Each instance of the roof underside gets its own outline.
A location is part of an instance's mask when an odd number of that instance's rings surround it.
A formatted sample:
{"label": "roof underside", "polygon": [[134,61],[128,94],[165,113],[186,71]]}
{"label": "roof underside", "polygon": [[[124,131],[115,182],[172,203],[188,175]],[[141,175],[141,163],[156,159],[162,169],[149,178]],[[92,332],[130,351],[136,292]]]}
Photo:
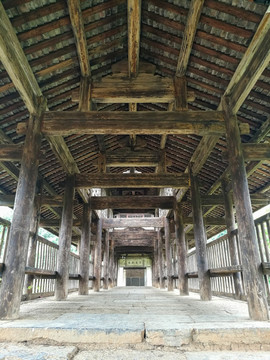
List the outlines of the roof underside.
{"label": "roof underside", "polygon": [[[14,29],[43,95],[47,98],[49,111],[78,111],[78,103],[72,101],[72,91],[80,89],[81,70],[67,2],[63,0],[1,0]],[[205,0],[200,17],[185,75],[187,80],[187,90],[195,92],[195,99],[187,105],[190,110],[217,110],[221,100],[267,9],[266,5],[259,5],[246,0]],[[165,0],[142,0],[139,61],[156,65],[155,75],[168,78],[175,78],[179,54],[189,12],[190,1]],[[81,6],[92,81],[97,82],[112,73],[112,65],[122,61],[128,61],[128,33],[127,0],[81,0]],[[64,139],[81,173],[98,173],[97,161],[101,152],[112,152],[118,149],[125,151],[131,146],[129,134],[121,135],[105,135],[101,138],[94,135],[77,135],[65,136]],[[4,67],[0,61],[0,121],[1,131],[0,138],[2,143],[24,144],[24,136],[16,133],[17,123],[28,120],[29,114],[27,109]],[[243,103],[237,113],[239,122],[250,124],[250,134],[242,137],[242,142],[250,142],[254,136],[269,117],[270,69],[269,64],[262,73]],[[201,136],[189,135],[167,135],[165,149],[169,165],[166,170],[170,173],[184,173],[192,157],[201,140]],[[202,194],[210,194],[215,183],[225,171],[228,165],[227,158],[221,155],[226,149],[226,139],[221,136],[198,174],[200,182]],[[39,167],[39,173],[48,185],[44,193],[62,194],[65,172],[46,139],[43,137],[41,150],[46,154]],[[260,161],[258,168],[248,177],[250,193],[263,193],[269,197],[270,166],[268,161]],[[1,162],[0,167],[0,189],[3,194],[12,194],[16,192],[17,180],[20,163]],[[138,135],[135,142],[144,150],[161,151],[161,135]],[[136,111],[168,111],[168,103],[138,103]],[[97,103],[97,110],[102,111],[130,111],[127,103],[109,104]],[[59,218],[60,209],[42,207],[41,217],[47,219]],[[215,217],[224,217],[224,208],[220,206],[212,209],[208,216]],[[139,195],[158,195],[158,189],[137,189]],[[153,167],[136,167],[136,171],[144,173],[154,173],[157,169]],[[79,219],[82,215],[82,205],[80,201],[75,207],[74,214]],[[121,167],[112,167],[109,172],[120,173],[128,169]],[[128,189],[113,189],[110,195],[121,195]],[[190,215],[191,208],[188,202],[184,206],[184,216]],[[213,234],[223,227],[212,227],[208,234]],[[185,199],[191,198],[188,191]],[[215,194],[221,191],[218,187]],[[269,140],[266,135],[264,142]]]}

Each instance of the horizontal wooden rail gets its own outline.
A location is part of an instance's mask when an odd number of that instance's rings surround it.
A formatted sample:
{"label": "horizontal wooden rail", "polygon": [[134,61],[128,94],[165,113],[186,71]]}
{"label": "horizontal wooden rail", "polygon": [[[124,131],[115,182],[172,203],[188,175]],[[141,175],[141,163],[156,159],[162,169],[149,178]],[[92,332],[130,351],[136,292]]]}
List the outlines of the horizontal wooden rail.
{"label": "horizontal wooden rail", "polygon": [[214,277],[225,276],[231,275],[235,273],[243,271],[242,270],[242,266],[240,265],[236,265],[232,266],[218,268],[215,268],[209,269],[210,277]]}

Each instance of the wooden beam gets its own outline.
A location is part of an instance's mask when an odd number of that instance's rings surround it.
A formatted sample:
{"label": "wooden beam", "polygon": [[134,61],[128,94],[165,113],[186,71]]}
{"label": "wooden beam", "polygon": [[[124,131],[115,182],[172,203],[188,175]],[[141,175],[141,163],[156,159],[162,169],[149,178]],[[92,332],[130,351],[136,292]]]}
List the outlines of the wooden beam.
{"label": "wooden beam", "polygon": [[84,175],[80,174],[76,174],[76,188],[82,189],[95,188],[93,187],[110,188],[126,187],[131,188],[144,188],[153,187],[162,188],[166,187],[179,188],[183,187],[188,186],[188,176],[185,174],[119,174],[112,173],[108,174],[98,174],[97,173]]}
{"label": "wooden beam", "polygon": [[141,166],[145,167],[150,166],[155,166],[158,164],[160,157],[159,153],[151,151],[147,151],[146,149],[142,150],[135,150],[133,151],[128,148],[124,150],[122,149],[112,152],[106,153],[106,166],[111,167],[120,167]]}
{"label": "wooden beam", "polygon": [[[94,111],[88,112],[74,112],[70,111],[62,112],[58,112],[46,112],[42,124],[42,131],[44,135],[49,135],[53,138],[61,135],[66,136],[74,134],[88,134],[92,135],[99,134],[121,135],[129,133],[147,135],[151,135],[155,134],[160,135],[164,134],[181,135],[186,135],[190,134],[199,135],[209,134],[220,135],[225,133],[225,126],[223,121],[223,115],[221,112],[209,111],[158,112],[124,112],[120,111],[110,112],[98,112]],[[18,123],[17,131],[20,135],[26,131],[26,127],[25,123]],[[241,124],[241,133],[248,134],[249,130],[248,124]]]}
{"label": "wooden beam", "polygon": [[150,230],[138,229],[136,231],[130,230],[115,230],[112,232],[110,234],[111,239],[115,241],[124,241],[128,242],[133,241],[140,241],[144,239],[149,239],[153,242],[156,238],[157,240],[158,232],[154,230]]}
{"label": "wooden beam", "polygon": [[105,229],[116,228],[137,227],[154,227],[159,228],[164,227],[164,218],[162,217],[152,217],[148,218],[115,218],[103,219],[103,228]]}
{"label": "wooden beam", "polygon": [[268,143],[263,144],[249,143],[245,143],[247,144],[242,144],[242,148],[243,154],[245,161],[250,161],[259,160],[257,161],[264,160],[270,160],[270,144]]}
{"label": "wooden beam", "polygon": [[[39,227],[47,228],[54,227],[60,227],[61,225],[61,221],[59,219],[49,220],[51,219],[45,220],[41,219],[39,223]],[[73,221],[73,227],[80,227],[82,224],[81,220],[76,220],[78,219],[74,220]]]}
{"label": "wooden beam", "polygon": [[109,209],[153,209],[157,208],[164,209],[173,209],[175,202],[175,198],[172,196],[101,196],[99,197],[91,197],[91,205],[92,209],[98,210]]}
{"label": "wooden beam", "polygon": [[176,76],[181,77],[185,75],[189,60],[190,55],[192,48],[199,20],[204,3],[204,0],[192,0],[189,7],[189,12],[187,17],[185,30],[183,36],[177,64]]}
{"label": "wooden beam", "polygon": [[[116,75],[111,75],[104,78],[101,81],[92,83],[91,92],[91,98],[93,102],[98,103],[139,103],[168,102],[173,102],[175,98],[174,91],[174,83],[172,79],[150,74],[139,73],[137,77],[130,79],[127,77]],[[72,102],[79,102],[80,96],[79,90],[74,90],[72,93]],[[187,101],[190,102],[194,101],[195,97],[194,91],[187,91]]]}
{"label": "wooden beam", "polygon": [[13,83],[20,94],[26,106],[30,113],[35,113],[39,106],[40,98],[42,98],[42,94],[31,68],[27,60],[10,21],[1,2],[0,5],[0,59]]}
{"label": "wooden beam", "polygon": [[87,45],[86,38],[84,28],[84,24],[81,11],[80,0],[67,0],[68,6],[72,29],[74,34],[77,51],[82,77],[86,77],[90,75],[90,66]]}
{"label": "wooden beam", "polygon": [[129,77],[136,77],[138,72],[139,64],[140,39],[141,12],[141,0],[128,0],[127,4],[128,22],[128,61]]}
{"label": "wooden beam", "polygon": [[[204,217],[203,220],[206,226],[208,225],[211,226],[224,226],[226,225],[225,220],[224,218],[205,217]],[[183,220],[184,224],[193,224],[193,218],[189,217],[184,217]]]}

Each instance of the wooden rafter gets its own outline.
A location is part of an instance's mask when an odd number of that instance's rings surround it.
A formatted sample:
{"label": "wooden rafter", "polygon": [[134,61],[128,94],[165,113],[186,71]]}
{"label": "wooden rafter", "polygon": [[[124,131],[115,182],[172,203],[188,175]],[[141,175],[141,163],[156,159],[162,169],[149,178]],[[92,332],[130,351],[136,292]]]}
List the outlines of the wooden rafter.
{"label": "wooden rafter", "polygon": [[190,6],[187,20],[185,30],[183,36],[177,64],[176,75],[178,77],[185,76],[189,60],[190,55],[192,48],[201,12],[204,4],[204,0],[191,0]]}
{"label": "wooden rafter", "polygon": [[74,35],[75,39],[81,72],[81,74],[84,78],[90,76],[90,67],[89,58],[84,27],[80,3],[80,0],[68,0],[67,2],[68,4],[69,14]]}

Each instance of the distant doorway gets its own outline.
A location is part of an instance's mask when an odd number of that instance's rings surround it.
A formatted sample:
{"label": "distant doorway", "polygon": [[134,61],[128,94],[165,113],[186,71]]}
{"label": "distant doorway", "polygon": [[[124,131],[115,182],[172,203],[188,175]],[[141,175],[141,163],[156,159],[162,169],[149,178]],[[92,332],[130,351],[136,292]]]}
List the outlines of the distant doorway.
{"label": "distant doorway", "polygon": [[126,269],[126,286],[145,286],[145,269],[134,269],[130,268],[132,269]]}

